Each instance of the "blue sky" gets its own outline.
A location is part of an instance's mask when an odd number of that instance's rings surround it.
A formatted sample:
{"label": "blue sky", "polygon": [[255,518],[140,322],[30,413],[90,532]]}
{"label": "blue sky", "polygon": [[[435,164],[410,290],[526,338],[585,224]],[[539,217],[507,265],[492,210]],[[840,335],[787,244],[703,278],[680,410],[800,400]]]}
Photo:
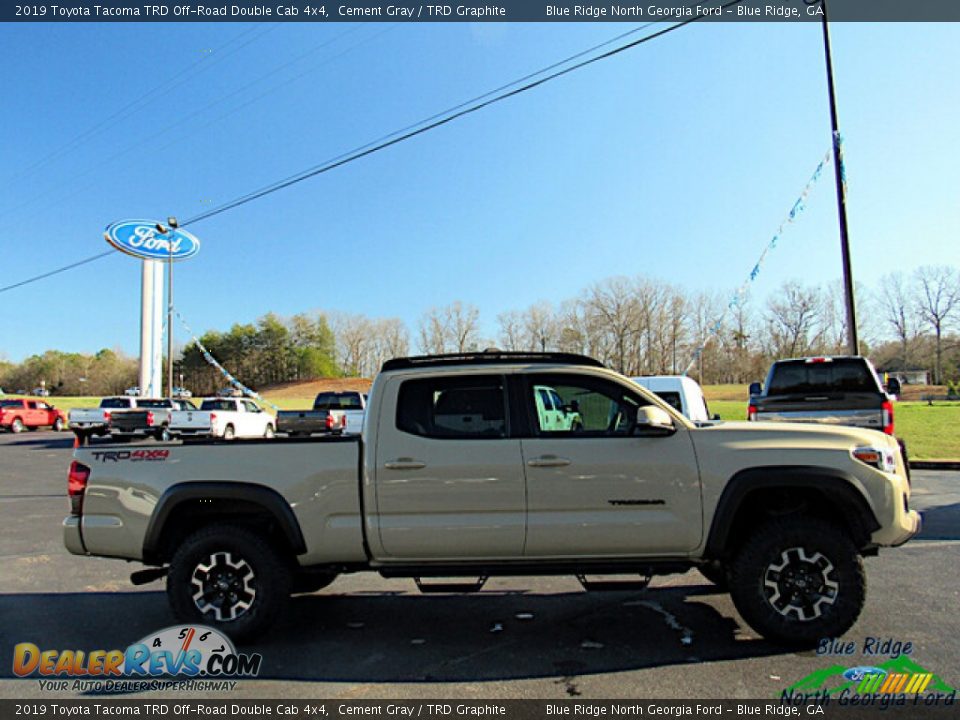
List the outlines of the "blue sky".
{"label": "blue sky", "polygon": [[[177,306],[197,332],[251,321],[270,310],[285,316],[315,308],[403,318],[413,331],[423,311],[458,299],[479,306],[486,335],[496,336],[496,314],[544,300],[561,301],[605,276],[643,273],[689,288],[727,293],[741,283],[830,144],[819,24],[692,24],[691,26],[363,160],[190,227],[203,243],[199,256],[177,266]],[[106,250],[101,230],[111,221],[129,217],[191,216],[503,84],[632,28],[626,24],[184,24],[0,24],[5,109],[0,115],[0,286]],[[857,280],[874,287],[883,273],[930,263],[960,264],[960,181],[956,120],[960,115],[960,25],[836,23],[831,27],[841,124],[845,139],[854,270]],[[83,351],[117,346],[134,355],[138,339],[139,262],[120,254],[0,296],[0,356],[14,361],[49,348]],[[826,173],[809,198],[807,212],[787,231],[752,288],[759,299],[789,278],[824,284],[841,276],[833,178]],[[147,103],[130,104],[167,82]]]}

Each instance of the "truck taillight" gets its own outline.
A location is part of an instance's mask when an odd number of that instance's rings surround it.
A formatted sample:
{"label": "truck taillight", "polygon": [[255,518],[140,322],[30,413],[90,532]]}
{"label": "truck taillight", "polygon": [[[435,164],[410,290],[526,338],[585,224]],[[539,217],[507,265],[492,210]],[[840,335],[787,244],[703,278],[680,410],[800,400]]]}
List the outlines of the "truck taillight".
{"label": "truck taillight", "polygon": [[154,414],[150,411],[148,411],[146,417],[146,421],[148,426],[153,426],[154,422]]}
{"label": "truck taillight", "polygon": [[106,422],[110,422],[112,417],[112,415],[110,411],[105,411],[103,414],[104,419]]}
{"label": "truck taillight", "polygon": [[748,418],[747,416],[748,421],[755,421],[757,417],[757,407],[751,403],[748,407]]}
{"label": "truck taillight", "polygon": [[81,515],[83,498],[90,472],[90,468],[77,461],[72,461],[68,473],[68,495],[71,505],[71,515]]}
{"label": "truck taillight", "polygon": [[328,430],[332,430],[334,425],[334,420],[333,415],[328,413],[325,422],[326,427]]}
{"label": "truck taillight", "polygon": [[340,420],[340,424],[341,428],[345,429],[347,425],[347,417],[345,414],[341,416]]}
{"label": "truck taillight", "polygon": [[882,430],[885,434],[892,435],[894,434],[894,411],[892,401],[886,400],[881,404],[882,418]]}
{"label": "truck taillight", "polygon": [[217,420],[217,416],[216,413],[212,412],[210,414],[210,419],[211,423],[215,422]]}

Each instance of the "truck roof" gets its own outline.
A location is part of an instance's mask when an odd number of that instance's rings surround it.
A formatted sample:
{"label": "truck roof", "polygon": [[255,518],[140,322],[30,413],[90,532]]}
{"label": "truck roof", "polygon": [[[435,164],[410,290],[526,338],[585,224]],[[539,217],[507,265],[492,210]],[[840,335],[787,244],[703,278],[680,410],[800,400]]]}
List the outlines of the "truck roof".
{"label": "truck roof", "polygon": [[416,356],[397,358],[386,361],[381,368],[381,372],[396,370],[449,366],[474,365],[533,364],[564,364],[604,368],[604,364],[596,359],[580,354],[555,352],[513,352],[494,350],[487,351]]}

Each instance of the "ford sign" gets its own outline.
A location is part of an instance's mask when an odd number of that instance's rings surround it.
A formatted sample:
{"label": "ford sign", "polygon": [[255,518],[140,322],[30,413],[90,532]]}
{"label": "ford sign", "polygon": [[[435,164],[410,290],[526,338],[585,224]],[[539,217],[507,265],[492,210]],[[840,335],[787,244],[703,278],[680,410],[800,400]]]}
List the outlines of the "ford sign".
{"label": "ford sign", "polygon": [[149,220],[125,220],[108,225],[103,236],[115,248],[127,254],[145,259],[166,261],[187,259],[197,254],[200,246],[199,240],[190,233],[180,229],[167,228],[167,233],[161,233],[157,228],[157,223]]}

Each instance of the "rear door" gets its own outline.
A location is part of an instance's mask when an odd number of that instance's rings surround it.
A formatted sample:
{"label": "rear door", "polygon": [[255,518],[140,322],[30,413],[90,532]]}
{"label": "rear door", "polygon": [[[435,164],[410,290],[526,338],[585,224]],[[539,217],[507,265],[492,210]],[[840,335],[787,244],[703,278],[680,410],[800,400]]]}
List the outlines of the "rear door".
{"label": "rear door", "polygon": [[[687,426],[675,421],[676,431],[669,435],[645,433],[636,427],[637,410],[649,402],[626,386],[595,375],[560,373],[526,375],[524,404],[532,422],[532,434],[521,441],[527,481],[528,515],[525,555],[529,557],[626,556],[685,554],[698,546],[702,535],[702,507],[698,466]],[[579,415],[579,423],[560,430],[543,424],[537,401],[543,386],[554,389],[565,406]]]}
{"label": "rear door", "polygon": [[522,556],[525,526],[525,482],[522,468],[519,439],[512,437],[507,411],[507,387],[500,374],[393,377],[384,388],[383,400],[377,420],[375,467],[376,518],[382,548],[387,560],[517,558]]}

